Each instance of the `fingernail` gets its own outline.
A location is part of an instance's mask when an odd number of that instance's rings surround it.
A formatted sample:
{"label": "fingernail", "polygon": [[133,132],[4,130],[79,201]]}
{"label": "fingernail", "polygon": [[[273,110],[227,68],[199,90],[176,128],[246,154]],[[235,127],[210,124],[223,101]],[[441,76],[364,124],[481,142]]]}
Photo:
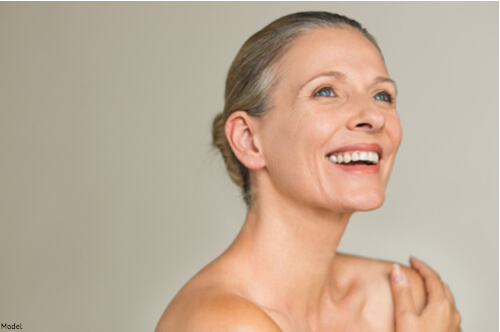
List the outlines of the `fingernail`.
{"label": "fingernail", "polygon": [[404,280],[405,275],[404,274],[399,265],[400,264],[394,264],[393,267],[392,274],[392,278],[394,282],[398,283]]}

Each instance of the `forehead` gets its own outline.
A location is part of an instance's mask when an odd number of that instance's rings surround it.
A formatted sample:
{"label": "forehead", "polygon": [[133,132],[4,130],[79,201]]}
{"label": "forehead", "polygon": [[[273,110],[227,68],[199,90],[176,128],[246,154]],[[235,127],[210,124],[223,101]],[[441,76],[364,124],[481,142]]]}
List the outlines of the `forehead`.
{"label": "forehead", "polygon": [[358,82],[371,81],[377,77],[387,77],[388,73],[383,59],[376,47],[360,32],[352,28],[345,28],[329,27],[315,29],[297,37],[278,63],[278,72],[282,82],[290,84],[300,84],[320,73],[330,71],[342,72],[347,80]]}

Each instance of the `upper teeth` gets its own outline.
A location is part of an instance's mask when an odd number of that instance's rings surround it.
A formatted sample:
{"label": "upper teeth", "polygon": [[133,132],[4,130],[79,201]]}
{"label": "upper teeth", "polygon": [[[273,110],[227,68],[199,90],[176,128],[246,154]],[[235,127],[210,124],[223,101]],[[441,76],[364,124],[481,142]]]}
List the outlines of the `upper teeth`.
{"label": "upper teeth", "polygon": [[377,152],[367,151],[354,151],[350,152],[345,152],[333,154],[327,157],[329,161],[340,164],[343,163],[347,164],[351,162],[364,161],[373,164],[377,164],[379,161],[379,156]]}

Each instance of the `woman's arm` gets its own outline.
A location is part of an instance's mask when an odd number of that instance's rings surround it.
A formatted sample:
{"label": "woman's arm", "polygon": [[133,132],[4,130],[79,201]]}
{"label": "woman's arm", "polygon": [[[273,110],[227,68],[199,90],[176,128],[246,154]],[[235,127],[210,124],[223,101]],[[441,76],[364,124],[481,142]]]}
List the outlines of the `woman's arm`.
{"label": "woman's arm", "polygon": [[391,286],[395,308],[395,318],[396,332],[457,332],[461,331],[460,326],[461,319],[454,302],[453,297],[447,285],[442,282],[437,274],[423,262],[415,258],[410,258],[410,265],[421,275],[424,281],[427,298],[427,303],[422,312],[420,314],[415,307],[411,290],[406,273],[396,264],[391,273]]}

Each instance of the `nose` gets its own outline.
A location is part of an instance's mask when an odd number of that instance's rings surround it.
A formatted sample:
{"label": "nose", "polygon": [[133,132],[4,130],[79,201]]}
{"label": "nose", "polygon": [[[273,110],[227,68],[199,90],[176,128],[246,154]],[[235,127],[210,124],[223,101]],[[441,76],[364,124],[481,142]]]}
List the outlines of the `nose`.
{"label": "nose", "polygon": [[370,132],[375,133],[381,131],[385,126],[386,119],[384,114],[382,110],[378,108],[373,99],[364,97],[363,96],[362,100],[358,100],[354,106],[353,104],[353,112],[347,123],[348,130],[357,131]]}

